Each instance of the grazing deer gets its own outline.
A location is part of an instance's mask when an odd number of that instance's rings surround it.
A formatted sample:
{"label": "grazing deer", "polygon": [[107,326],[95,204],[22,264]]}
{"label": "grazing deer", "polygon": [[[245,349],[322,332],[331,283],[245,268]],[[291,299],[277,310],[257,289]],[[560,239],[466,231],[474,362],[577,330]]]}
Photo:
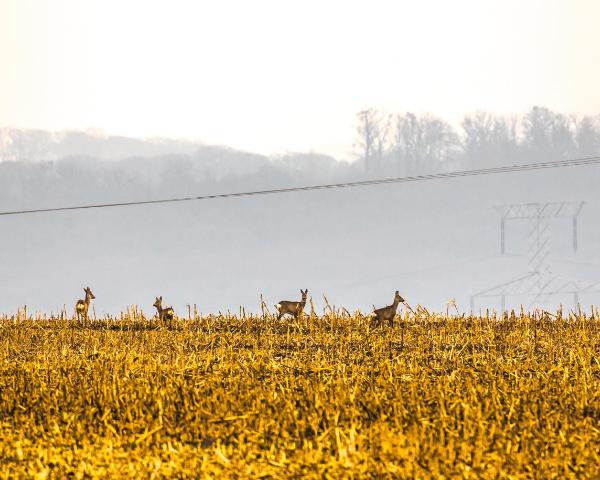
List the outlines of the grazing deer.
{"label": "grazing deer", "polygon": [[278,311],[278,320],[282,318],[286,314],[290,314],[296,319],[303,313],[305,306],[307,298],[307,294],[308,290],[306,289],[303,291],[301,288],[302,300],[298,302],[292,301],[280,301],[275,307]]}
{"label": "grazing deer", "polygon": [[85,295],[85,299],[81,299],[76,302],[75,309],[78,320],[80,321],[83,319],[84,323],[87,323],[88,317],[88,311],[91,300],[96,298],[89,287],[84,288]]}
{"label": "grazing deer", "polygon": [[169,328],[172,328],[172,324],[174,316],[174,311],[172,307],[162,308],[162,296],[157,297],[153,305],[157,309],[160,322],[164,324],[168,322]]}
{"label": "grazing deer", "polygon": [[380,327],[386,321],[391,328],[394,324],[394,319],[399,303],[404,303],[404,300],[396,290],[393,304],[388,306],[373,310],[375,311],[369,316],[374,317],[374,323]]}

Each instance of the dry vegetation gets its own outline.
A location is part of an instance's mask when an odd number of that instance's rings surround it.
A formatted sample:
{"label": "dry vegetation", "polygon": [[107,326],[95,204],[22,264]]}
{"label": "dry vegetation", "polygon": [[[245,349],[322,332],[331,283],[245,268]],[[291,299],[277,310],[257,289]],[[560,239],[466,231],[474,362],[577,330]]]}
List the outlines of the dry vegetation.
{"label": "dry vegetation", "polygon": [[391,328],[370,329],[364,316],[335,314],[305,318],[299,323],[268,318],[226,316],[176,320],[171,331],[133,312],[116,319],[96,320],[86,329],[60,318],[0,317],[0,478],[36,477],[40,478],[175,477],[353,478],[366,477],[415,478],[600,478],[600,323],[597,315],[546,316],[512,315],[502,319],[449,317],[420,311]]}

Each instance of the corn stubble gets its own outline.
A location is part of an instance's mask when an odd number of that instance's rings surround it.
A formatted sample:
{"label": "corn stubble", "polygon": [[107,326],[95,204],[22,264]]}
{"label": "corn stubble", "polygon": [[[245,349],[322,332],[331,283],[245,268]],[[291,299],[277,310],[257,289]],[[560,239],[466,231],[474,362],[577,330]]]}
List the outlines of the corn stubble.
{"label": "corn stubble", "polygon": [[370,328],[368,317],[332,312],[322,317],[306,316],[297,321],[276,321],[275,317],[227,316],[175,319],[172,329],[146,319],[136,310],[115,318],[91,321],[87,328],[66,320],[25,315],[0,318],[0,478],[102,478],[113,477],[244,478],[367,478],[600,478],[600,326],[597,314],[518,315],[465,317],[432,314],[421,308],[418,314],[398,320],[394,328]]}

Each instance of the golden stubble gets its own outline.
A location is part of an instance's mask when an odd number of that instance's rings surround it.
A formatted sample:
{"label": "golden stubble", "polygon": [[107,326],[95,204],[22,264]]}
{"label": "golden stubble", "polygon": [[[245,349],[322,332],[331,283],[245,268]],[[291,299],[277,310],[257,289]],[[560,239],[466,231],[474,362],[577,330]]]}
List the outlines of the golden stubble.
{"label": "golden stubble", "polygon": [[176,319],[171,329],[133,308],[119,317],[94,320],[85,328],[66,318],[32,317],[25,313],[0,318],[0,478],[113,478],[120,477],[161,478],[171,476],[179,478],[365,478],[598,478],[600,474],[600,328],[597,315],[537,312],[469,317],[430,313],[424,309],[396,320],[395,327],[371,328],[370,319],[358,313],[330,311],[325,316],[307,315],[298,320],[278,321],[272,316],[190,316]]}

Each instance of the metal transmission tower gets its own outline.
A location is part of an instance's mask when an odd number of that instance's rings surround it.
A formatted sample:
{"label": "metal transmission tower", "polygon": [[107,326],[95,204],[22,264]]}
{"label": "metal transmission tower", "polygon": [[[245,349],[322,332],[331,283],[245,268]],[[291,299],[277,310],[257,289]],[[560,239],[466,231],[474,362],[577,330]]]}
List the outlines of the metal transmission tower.
{"label": "metal transmission tower", "polygon": [[536,245],[539,245],[543,235],[548,227],[548,223],[550,219],[569,217],[572,219],[573,251],[576,252],[578,247],[577,226],[577,218],[585,202],[551,202],[541,203],[516,204],[499,206],[493,207],[501,214],[500,229],[501,255],[505,254],[505,234],[506,222],[512,220],[527,220],[531,223],[530,236]]}
{"label": "metal transmission tower", "polygon": [[569,280],[553,275],[547,260],[549,253],[549,241],[548,228],[551,220],[562,218],[570,218],[572,223],[572,244],[573,252],[577,251],[578,245],[577,226],[577,218],[585,202],[551,202],[541,203],[534,203],[505,205],[494,207],[500,213],[500,247],[501,255],[506,254],[505,239],[507,222],[521,220],[529,223],[528,236],[528,273],[510,281],[479,292],[471,296],[471,311],[474,311],[475,299],[490,298],[499,298],[501,303],[501,310],[504,311],[507,296],[531,298],[530,307],[535,304],[540,298],[556,295],[572,295],[574,305],[578,306],[580,293],[599,293],[598,287],[599,283],[584,285],[580,282]]}

